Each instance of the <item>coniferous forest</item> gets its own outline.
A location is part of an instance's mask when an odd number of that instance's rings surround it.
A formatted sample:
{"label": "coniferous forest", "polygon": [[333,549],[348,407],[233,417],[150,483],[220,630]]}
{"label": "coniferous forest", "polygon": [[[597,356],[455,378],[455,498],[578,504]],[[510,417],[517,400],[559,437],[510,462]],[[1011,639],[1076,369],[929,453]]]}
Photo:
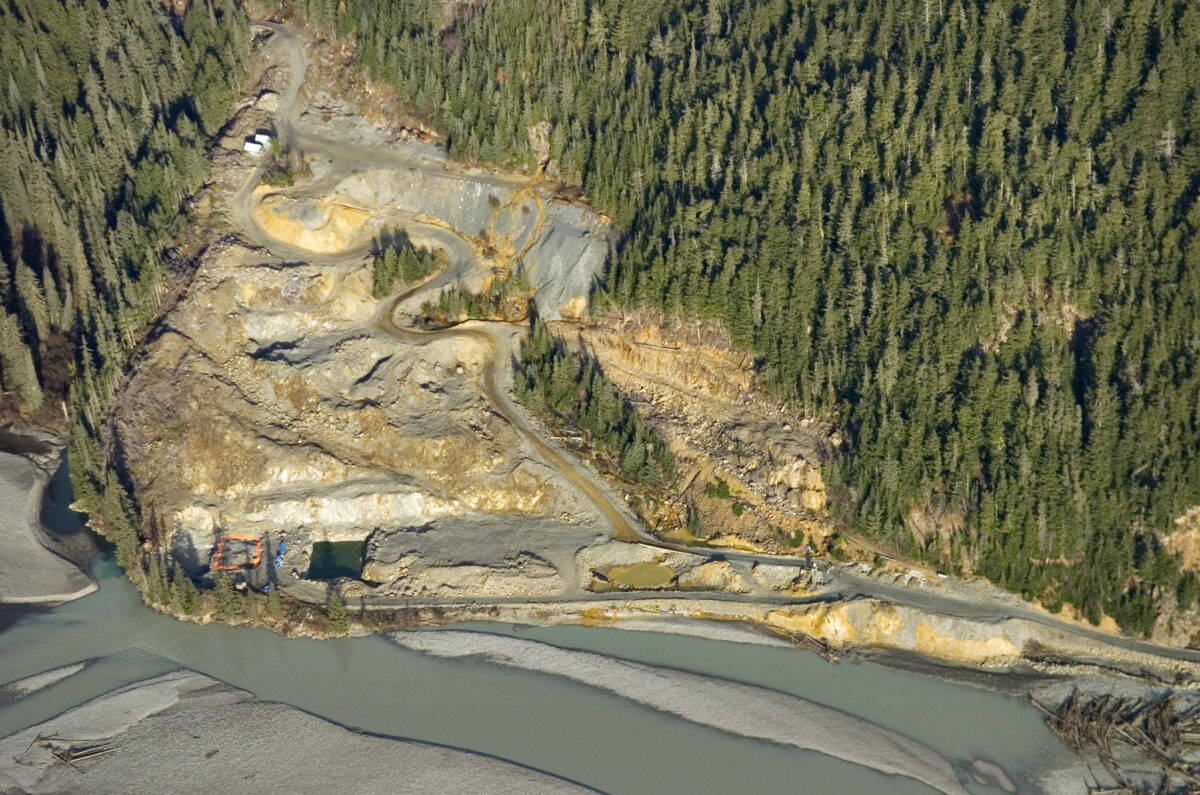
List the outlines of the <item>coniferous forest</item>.
{"label": "coniferous forest", "polygon": [[1200,139],[1200,3],[1177,0],[520,0],[450,5],[429,1],[309,0],[297,4],[319,28],[358,40],[360,64],[446,133],[457,156],[532,167],[527,127],[544,119],[552,122],[551,155],[563,180],[582,184],[591,203],[614,216],[628,235],[613,256],[602,301],[724,321],[738,343],[759,354],[766,379],[811,411],[832,417],[848,436],[845,453],[827,467],[826,478],[856,530],[950,569],[974,571],[1052,606],[1069,600],[1095,620],[1105,610],[1129,630],[1146,631],[1164,602],[1194,602],[1198,586],[1160,546],[1179,514],[1200,502]]}
{"label": "coniferous forest", "polygon": [[541,414],[549,413],[556,423],[585,434],[593,450],[614,470],[630,481],[654,487],[666,485],[675,478],[675,460],[668,447],[641,419],[631,406],[624,401],[593,358],[583,353],[571,353],[562,341],[553,335],[542,320],[536,316],[530,317],[530,335],[522,345],[521,360],[516,368],[515,389],[523,403]]}
{"label": "coniferous forest", "polygon": [[103,514],[119,533],[119,550],[135,543],[136,508],[111,470],[99,442],[100,424],[129,354],[159,310],[168,272],[161,251],[181,221],[182,202],[202,185],[208,174],[207,144],[228,118],[249,54],[249,27],[244,14],[230,3],[195,0],[179,15],[155,0],[103,4],[97,0],[0,0],[0,277],[0,375],[3,379],[5,416],[62,416],[62,402],[69,406],[71,425],[70,464],[77,497],[88,507],[106,506]]}
{"label": "coniferous forest", "polygon": [[[973,571],[1051,606],[1069,600],[1094,619],[1104,610],[1128,629],[1146,631],[1165,602],[1194,603],[1200,587],[1161,547],[1177,516],[1200,501],[1200,255],[1200,5],[1184,0],[816,0],[501,0],[447,5],[436,0],[303,0],[296,4],[318,28],[357,40],[362,68],[396,87],[411,109],[446,133],[456,156],[533,168],[527,128],[550,120],[551,173],[576,184],[624,230],[598,302],[723,321],[739,344],[757,353],[766,379],[809,411],[832,418],[847,436],[846,448],[824,473],[841,511],[855,530],[952,570]],[[6,417],[70,408],[72,476],[80,499],[136,521],[136,509],[105,462],[98,427],[131,348],[158,311],[168,270],[160,252],[179,222],[181,202],[206,179],[206,144],[227,118],[249,50],[245,17],[234,5],[195,0],[179,15],[151,0],[103,5],[96,0],[0,0],[0,376]]]}

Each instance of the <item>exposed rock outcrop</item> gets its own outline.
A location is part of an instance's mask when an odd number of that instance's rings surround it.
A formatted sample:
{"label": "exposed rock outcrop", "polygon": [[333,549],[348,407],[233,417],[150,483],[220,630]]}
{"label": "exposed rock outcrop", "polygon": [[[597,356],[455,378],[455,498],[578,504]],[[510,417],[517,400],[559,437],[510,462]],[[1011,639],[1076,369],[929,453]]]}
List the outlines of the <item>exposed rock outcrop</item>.
{"label": "exposed rock outcrop", "polygon": [[[529,449],[523,437],[497,415],[479,386],[484,367],[492,366],[493,350],[486,338],[401,335],[391,328],[370,291],[370,271],[360,266],[281,266],[244,247],[215,246],[202,260],[188,295],[168,317],[116,406],[114,430],[158,539],[196,577],[209,573],[219,535],[249,535],[285,545],[279,578],[305,577],[314,541],[363,541],[373,535],[380,555],[411,535],[405,529],[435,521],[440,542],[457,533],[453,554],[418,565],[410,557],[435,552],[421,545],[367,562],[370,578],[398,594],[471,593],[469,565],[480,565],[477,594],[515,593],[523,581],[538,595],[560,590],[566,583],[544,552],[562,542],[563,562],[600,533],[594,509]],[[400,570],[425,573],[421,582],[398,582]],[[480,559],[489,551],[503,550],[492,563]]]}
{"label": "exposed rock outcrop", "polygon": [[352,175],[334,189],[328,200],[330,207],[366,208],[374,213],[373,225],[384,227],[397,211],[461,232],[503,265],[518,265],[524,270],[536,291],[535,301],[544,318],[557,318],[565,306],[567,315],[575,311],[577,302],[589,295],[602,270],[612,232],[605,221],[587,207],[542,196],[539,189],[482,174],[460,174],[430,168],[368,170]]}

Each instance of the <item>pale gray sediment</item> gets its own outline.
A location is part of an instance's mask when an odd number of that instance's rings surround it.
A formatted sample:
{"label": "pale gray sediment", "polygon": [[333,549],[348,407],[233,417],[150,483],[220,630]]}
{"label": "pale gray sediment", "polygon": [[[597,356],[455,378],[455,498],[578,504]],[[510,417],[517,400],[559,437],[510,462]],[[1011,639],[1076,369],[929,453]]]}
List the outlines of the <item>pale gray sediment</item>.
{"label": "pale gray sediment", "polygon": [[51,435],[40,433],[18,434],[6,431],[0,435],[0,510],[6,518],[0,522],[0,604],[57,604],[79,598],[96,590],[96,583],[76,565],[65,557],[65,551],[53,549],[54,541],[47,534],[40,521],[43,493],[61,459],[62,441]]}
{"label": "pale gray sediment", "polygon": [[12,682],[0,686],[0,707],[7,702],[18,700],[53,685],[77,673],[87,666],[85,661],[62,666]]}
{"label": "pale gray sediment", "polygon": [[493,663],[560,676],[600,688],[656,710],[737,735],[815,751],[889,774],[905,776],[947,793],[966,793],[951,763],[932,748],[910,738],[851,715],[806,700],[767,689],[657,666],[621,660],[592,652],[568,650],[534,641],[466,631],[393,632],[390,637],[404,647],[442,658],[478,656]]}
{"label": "pale gray sediment", "polygon": [[342,787],[355,792],[553,792],[582,790],[576,785],[508,762],[460,750],[358,733],[283,704],[253,701],[250,694],[192,671],[178,671],[122,688],[88,702],[53,719],[0,740],[0,791],[35,793],[68,792],[133,792],[224,791],[249,785],[257,792],[327,791]]}

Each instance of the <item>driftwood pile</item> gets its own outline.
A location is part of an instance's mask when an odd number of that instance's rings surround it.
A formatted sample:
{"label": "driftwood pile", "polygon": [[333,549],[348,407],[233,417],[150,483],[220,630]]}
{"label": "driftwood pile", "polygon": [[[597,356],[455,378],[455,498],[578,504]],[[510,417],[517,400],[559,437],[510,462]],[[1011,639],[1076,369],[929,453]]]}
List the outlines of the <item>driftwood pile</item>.
{"label": "driftwood pile", "polygon": [[1165,792],[1196,792],[1200,787],[1200,704],[1182,708],[1173,693],[1150,699],[1109,695],[1091,696],[1075,691],[1056,707],[1049,707],[1032,699],[1033,705],[1047,715],[1047,724],[1062,738],[1066,745],[1085,760],[1098,759],[1119,786],[1117,790],[1093,790],[1097,792],[1120,792],[1147,791],[1145,781],[1131,781],[1122,769],[1120,757],[1130,757],[1123,750],[1132,749],[1161,771],[1160,781],[1148,791]]}
{"label": "driftwood pile", "polygon": [[64,740],[54,737],[46,737],[38,736],[31,744],[40,748],[60,762],[77,769],[76,763],[90,759],[117,750],[117,747],[107,742]]}

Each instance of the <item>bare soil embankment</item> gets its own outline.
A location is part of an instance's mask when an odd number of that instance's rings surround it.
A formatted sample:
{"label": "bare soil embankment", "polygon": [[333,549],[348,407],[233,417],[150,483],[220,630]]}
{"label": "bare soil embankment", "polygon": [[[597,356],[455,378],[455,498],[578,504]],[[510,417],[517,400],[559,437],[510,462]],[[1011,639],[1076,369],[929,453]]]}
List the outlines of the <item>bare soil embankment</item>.
{"label": "bare soil embankment", "polygon": [[[577,550],[602,541],[608,531],[597,511],[497,408],[490,378],[506,378],[512,330],[482,326],[432,334],[396,327],[393,306],[409,293],[415,302],[462,280],[480,280],[490,271],[520,264],[548,305],[584,296],[602,263],[606,229],[595,216],[526,188],[523,181],[490,174],[453,172],[423,144],[392,140],[357,117],[322,126],[293,125],[295,91],[280,86],[279,66],[265,66],[260,89],[282,97],[274,114],[280,130],[315,160],[314,181],[281,192],[257,187],[254,161],[220,155],[213,189],[198,200],[212,218],[230,221],[245,239],[237,241],[215,222],[187,293],[162,323],[113,411],[113,439],[140,493],[148,548],[162,551],[200,583],[212,580],[225,536],[261,539],[265,550],[256,567],[236,573],[253,589],[271,585],[299,600],[321,601],[333,585],[348,599],[540,597],[579,594],[573,575]],[[441,250],[445,266],[427,282],[394,297],[374,299],[369,256],[371,240],[394,230]],[[328,543],[361,545],[350,576],[315,573],[314,546]],[[264,125],[261,103],[248,106],[231,129],[254,129]],[[366,144],[345,144],[333,134],[349,125],[361,126]],[[304,67],[293,48],[284,62],[290,71]]]}

